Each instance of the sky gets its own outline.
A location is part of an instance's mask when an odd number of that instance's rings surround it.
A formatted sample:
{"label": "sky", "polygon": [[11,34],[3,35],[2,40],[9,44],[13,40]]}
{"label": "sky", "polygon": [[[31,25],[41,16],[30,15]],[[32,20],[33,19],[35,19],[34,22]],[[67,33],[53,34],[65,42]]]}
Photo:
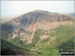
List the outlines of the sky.
{"label": "sky", "polygon": [[26,13],[31,11],[38,10],[43,10],[51,12],[64,13],[74,13],[74,1],[1,1],[1,18],[5,18],[14,16],[18,16]]}

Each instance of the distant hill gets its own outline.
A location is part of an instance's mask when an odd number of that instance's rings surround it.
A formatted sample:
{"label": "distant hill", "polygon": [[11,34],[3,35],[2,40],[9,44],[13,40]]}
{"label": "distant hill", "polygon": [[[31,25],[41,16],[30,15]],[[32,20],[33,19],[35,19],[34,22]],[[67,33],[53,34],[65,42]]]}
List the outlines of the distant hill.
{"label": "distant hill", "polygon": [[0,19],[0,23],[4,23],[9,21],[15,18],[17,16],[12,16],[14,17],[2,18]]}
{"label": "distant hill", "polygon": [[75,17],[75,13],[70,13],[67,15],[74,17]]}

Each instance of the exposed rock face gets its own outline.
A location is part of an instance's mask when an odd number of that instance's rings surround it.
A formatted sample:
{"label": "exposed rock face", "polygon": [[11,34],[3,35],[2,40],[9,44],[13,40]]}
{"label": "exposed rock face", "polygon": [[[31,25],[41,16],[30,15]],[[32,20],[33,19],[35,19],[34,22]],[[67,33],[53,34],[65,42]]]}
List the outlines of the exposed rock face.
{"label": "exposed rock face", "polygon": [[[19,36],[22,41],[26,41],[24,40],[28,41],[25,43],[29,44],[32,43],[32,40],[36,30],[39,29],[48,30],[58,27],[60,24],[60,22],[65,21],[71,21],[73,20],[69,17],[65,15],[60,14],[52,13],[46,11],[42,11],[38,10],[40,11],[33,11],[26,14],[20,16],[10,21],[9,23],[15,26],[13,33],[12,32],[9,38],[10,39],[14,39],[14,38]],[[47,38],[47,36],[43,36],[39,38],[41,38],[41,40]]]}
{"label": "exposed rock face", "polygon": [[48,37],[48,35],[42,35],[44,36],[40,36],[40,38],[41,40],[49,38]]}

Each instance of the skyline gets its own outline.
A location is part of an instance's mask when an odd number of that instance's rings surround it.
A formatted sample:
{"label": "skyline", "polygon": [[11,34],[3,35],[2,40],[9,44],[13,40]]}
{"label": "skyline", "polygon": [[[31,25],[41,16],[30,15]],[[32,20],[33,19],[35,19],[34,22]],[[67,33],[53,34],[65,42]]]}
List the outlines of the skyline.
{"label": "skyline", "polygon": [[18,16],[26,13],[34,10],[43,10],[51,12],[64,13],[74,13],[74,1],[1,1],[1,18],[5,18],[13,16]]}

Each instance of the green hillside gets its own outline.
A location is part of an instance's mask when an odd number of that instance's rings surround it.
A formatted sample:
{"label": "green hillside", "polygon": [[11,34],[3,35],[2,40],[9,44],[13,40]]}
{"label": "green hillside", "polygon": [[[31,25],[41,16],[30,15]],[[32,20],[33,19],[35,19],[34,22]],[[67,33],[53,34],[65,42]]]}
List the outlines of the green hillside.
{"label": "green hillside", "polygon": [[[8,32],[12,32],[10,30],[6,31],[7,30],[2,31],[3,33],[2,34],[2,50],[1,51],[6,53],[6,52],[11,50],[10,54],[17,54],[15,53],[21,54],[36,55],[37,56],[44,55],[48,56],[51,55],[55,55],[60,56],[59,53],[59,51],[74,51],[74,24],[64,24],[66,25],[61,25],[58,27],[54,29],[50,30],[46,30],[40,29],[36,30],[35,34],[32,40],[33,41],[32,44],[25,44],[25,42],[23,42],[20,40],[21,39],[17,37],[12,40],[7,39],[6,36],[7,38],[6,34],[3,34],[5,31],[5,33]],[[48,35],[48,38],[46,39],[40,40],[40,36],[44,36],[42,35]]]}
{"label": "green hillside", "polygon": [[[39,33],[40,35],[38,36],[40,36],[42,32],[43,32],[43,34],[49,35],[48,38],[43,40],[38,43],[37,42],[37,47],[41,49],[39,50],[42,54],[43,55],[49,55],[47,54],[51,55],[49,54],[53,55],[53,54],[57,55],[59,51],[74,51],[74,25],[73,24],[71,25],[62,25],[55,29],[49,30],[47,34],[46,32],[48,31],[44,30],[42,31],[42,30],[39,29],[37,30],[41,32],[39,32],[35,35],[36,37]],[[38,37],[38,38],[39,38],[40,37]],[[36,38],[36,40],[37,40],[37,39]],[[51,52],[51,50],[52,50],[52,51]],[[44,51],[45,51],[45,52],[44,53]],[[46,52],[47,52],[47,53],[46,54]]]}

